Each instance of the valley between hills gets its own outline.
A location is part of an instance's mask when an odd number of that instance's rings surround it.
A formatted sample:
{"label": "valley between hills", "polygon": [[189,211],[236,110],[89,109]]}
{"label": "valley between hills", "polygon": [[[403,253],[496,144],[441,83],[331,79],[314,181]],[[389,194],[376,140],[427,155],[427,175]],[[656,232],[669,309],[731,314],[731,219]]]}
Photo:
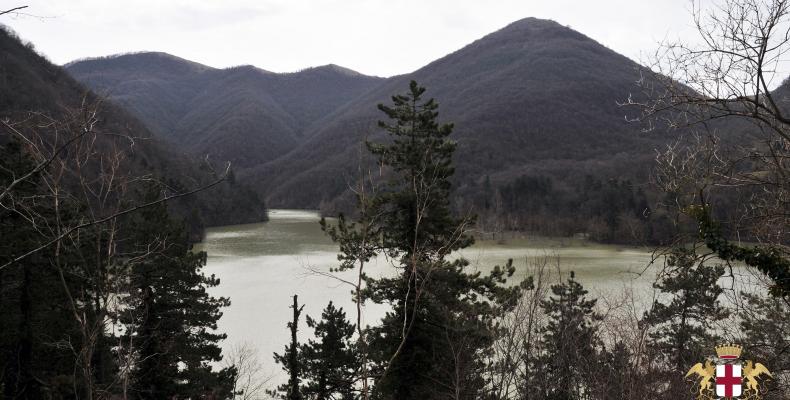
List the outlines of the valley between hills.
{"label": "valley between hills", "polygon": [[[38,18],[24,5],[1,10],[0,47],[0,399],[411,400],[605,400],[713,398],[786,399],[790,393],[790,211],[790,85],[781,67],[790,48],[790,2],[725,1],[702,14],[695,7],[691,15],[702,41],[665,42],[646,66],[553,19],[526,18],[514,21],[418,68],[389,77],[371,76],[334,63],[283,73],[248,64],[219,69],[165,52],[146,51],[67,60],[84,53],[80,48],[55,64],[11,28],[19,18]],[[133,43],[162,23],[192,41],[248,20],[249,39],[260,23],[285,18],[309,35],[335,33],[307,24],[301,9],[285,3],[271,9],[179,2],[168,20],[166,6],[114,23],[111,49],[137,25]],[[95,0],[85,0],[72,6],[92,16],[108,11]],[[608,20],[642,34],[633,21]],[[47,29],[65,35],[70,32],[53,23]],[[111,15],[130,5],[114,2]],[[475,3],[466,9],[494,12]],[[448,13],[452,26],[465,24]],[[369,20],[383,18],[375,7]],[[198,17],[211,9],[211,22]]]}
{"label": "valley between hills", "polygon": [[[456,155],[455,209],[476,211],[485,231],[526,231],[559,236],[587,233],[600,242],[656,243],[667,239],[669,219],[651,206],[657,198],[648,181],[656,149],[672,141],[676,134],[661,129],[646,133],[642,124],[628,121],[638,116],[638,110],[622,106],[629,98],[639,98],[645,89],[638,84],[647,69],[582,34],[553,21],[528,18],[513,23],[411,73],[387,78],[369,76],[335,65],[308,68],[294,73],[274,73],[249,65],[220,70],[164,53],[135,53],[73,61],[64,68],[81,83],[129,111],[164,142],[197,158],[232,162],[236,181],[253,189],[269,207],[315,209],[331,215],[352,209],[354,201],[347,187],[357,180],[360,168],[370,170],[372,161],[361,156],[364,141],[382,138],[376,123],[382,117],[375,105],[404,90],[410,80],[417,80],[439,104],[440,120],[454,122],[458,151]],[[563,217],[566,211],[581,209],[584,222]]]}

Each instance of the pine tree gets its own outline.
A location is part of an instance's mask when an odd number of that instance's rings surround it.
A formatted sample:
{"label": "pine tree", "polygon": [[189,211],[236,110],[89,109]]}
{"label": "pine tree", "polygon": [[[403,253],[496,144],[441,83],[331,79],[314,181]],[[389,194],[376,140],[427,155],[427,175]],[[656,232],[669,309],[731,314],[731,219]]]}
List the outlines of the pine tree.
{"label": "pine tree", "polygon": [[359,369],[359,357],[352,339],[355,331],[355,326],[347,321],[345,313],[342,308],[336,308],[331,301],[323,311],[321,320],[317,321],[308,316],[307,325],[314,330],[314,335],[317,340],[311,340],[302,345],[301,356],[305,365],[304,376],[306,383],[303,390],[305,397],[317,400],[352,400],[356,398],[355,383],[357,373]]}
{"label": "pine tree", "polygon": [[[591,375],[598,362],[597,348],[601,345],[596,324],[602,319],[594,310],[596,300],[587,298],[588,291],[575,279],[575,275],[572,271],[566,283],[551,286],[552,296],[547,300],[541,302],[541,306],[549,321],[544,329],[540,345],[543,353],[541,362],[542,370],[534,373],[540,375],[543,382],[541,386],[545,391],[543,395],[545,399],[566,400],[587,398],[594,385],[591,381]],[[525,393],[537,389],[527,387]]]}
{"label": "pine tree", "polygon": [[741,337],[738,343],[743,343],[748,358],[767,365],[775,378],[761,382],[760,392],[766,400],[783,399],[790,398],[790,344],[790,318],[786,318],[790,313],[790,303],[785,299],[753,293],[740,293],[746,301],[745,307],[740,308],[738,313],[741,329],[739,333]]}
{"label": "pine tree", "polygon": [[[50,247],[0,270],[0,398],[17,399],[61,398],[74,395],[74,389],[85,391],[74,375],[76,358],[72,350],[59,344],[68,343],[77,349],[82,347],[62,281],[51,264],[54,254]],[[11,195],[19,199],[39,199],[27,208],[25,203],[15,204],[13,208],[0,207],[0,265],[4,265],[24,252],[40,246],[45,239],[26,218],[33,216],[40,219],[36,223],[41,223],[54,216],[38,187],[40,176],[34,176],[15,187]],[[13,178],[31,170],[35,165],[34,161],[25,154],[21,146],[16,141],[9,141],[0,147],[0,188],[5,188]],[[65,247],[60,257],[70,265],[80,265],[79,254],[74,254],[73,248]],[[78,291],[77,271],[70,269],[64,278],[70,290]]]}
{"label": "pine tree", "polygon": [[301,384],[305,367],[302,355],[302,350],[297,337],[299,321],[304,305],[299,306],[297,295],[293,295],[293,303],[291,307],[293,311],[293,320],[287,324],[290,334],[290,344],[286,346],[284,352],[281,354],[274,353],[274,358],[277,363],[281,364],[283,369],[289,375],[289,380],[287,384],[279,386],[276,391],[268,394],[287,400],[300,400],[303,398]]}
{"label": "pine tree", "polygon": [[[128,334],[135,335],[137,361],[132,378],[132,390],[138,398],[151,399],[172,398],[197,398],[211,395],[221,398],[230,397],[233,369],[213,370],[211,364],[221,360],[221,349],[217,344],[227,336],[213,332],[222,314],[220,310],[230,304],[229,299],[211,297],[206,290],[218,285],[220,279],[203,274],[201,270],[206,261],[206,253],[192,251],[183,225],[171,220],[164,204],[142,209],[134,218],[131,241],[138,252],[148,253],[132,266],[132,288],[129,297],[129,311],[122,314],[133,316],[125,320]],[[143,198],[150,201],[159,197],[158,188],[153,186]]]}
{"label": "pine tree", "polygon": [[389,135],[391,142],[367,144],[390,178],[384,190],[376,192],[361,212],[362,226],[371,226],[369,237],[378,238],[377,247],[396,262],[400,273],[394,277],[367,280],[366,296],[378,303],[389,303],[393,308],[378,326],[370,330],[370,355],[381,373],[375,385],[376,397],[399,400],[445,398],[451,394],[457,398],[479,398],[485,386],[481,372],[484,364],[480,353],[493,342],[494,321],[501,312],[513,306],[520,290],[518,286],[507,289],[501,286],[514,271],[511,263],[503,269],[498,267],[488,276],[465,272],[468,262],[462,259],[447,262],[446,258],[451,252],[471,245],[473,240],[466,232],[473,220],[456,218],[451,214],[450,201],[451,180],[454,170],[451,159],[457,145],[448,138],[452,131],[452,124],[438,125],[438,106],[434,100],[422,101],[425,89],[411,82],[408,94],[392,96],[393,106],[378,106],[392,121],[378,123]]}
{"label": "pine tree", "polygon": [[649,347],[655,354],[655,359],[663,363],[664,378],[659,378],[669,382],[670,391],[674,388],[683,388],[683,374],[695,363],[704,358],[715,343],[716,336],[712,328],[713,324],[727,317],[728,313],[718,300],[723,290],[717,283],[725,271],[722,265],[710,266],[699,260],[693,249],[675,248],[668,258],[667,265],[659,282],[653,284],[664,294],[670,296],[670,301],[666,303],[656,300],[641,322],[651,328]]}
{"label": "pine tree", "polygon": [[[0,327],[0,368],[2,398],[32,399],[41,396],[41,388],[34,378],[38,371],[34,371],[35,338],[33,329],[35,316],[33,297],[39,287],[33,283],[41,277],[40,270],[47,267],[38,257],[13,264],[4,269],[0,269]],[[36,232],[25,222],[24,214],[2,207],[0,213],[0,265],[10,262],[17,253],[36,246]],[[14,174],[22,174],[36,165],[23,154],[18,142],[13,141],[0,148],[0,188],[5,188],[15,178]],[[37,179],[34,178],[17,186],[15,195],[30,196],[37,194],[36,185]]]}
{"label": "pine tree", "polygon": [[594,398],[610,400],[624,400],[632,398],[630,391],[632,387],[637,386],[636,380],[639,378],[636,373],[631,363],[632,354],[629,348],[622,342],[616,342],[611,352],[605,349],[601,352],[598,371],[593,374],[593,380],[591,383],[593,390]]}

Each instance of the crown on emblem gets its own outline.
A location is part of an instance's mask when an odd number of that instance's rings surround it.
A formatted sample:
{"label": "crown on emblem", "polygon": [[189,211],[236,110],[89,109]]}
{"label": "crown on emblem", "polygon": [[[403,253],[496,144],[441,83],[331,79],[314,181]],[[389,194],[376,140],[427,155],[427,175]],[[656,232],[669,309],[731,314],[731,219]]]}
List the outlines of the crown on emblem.
{"label": "crown on emblem", "polygon": [[740,357],[742,352],[742,346],[734,344],[727,344],[725,345],[720,345],[715,347],[716,352],[718,357],[722,359],[736,359]]}

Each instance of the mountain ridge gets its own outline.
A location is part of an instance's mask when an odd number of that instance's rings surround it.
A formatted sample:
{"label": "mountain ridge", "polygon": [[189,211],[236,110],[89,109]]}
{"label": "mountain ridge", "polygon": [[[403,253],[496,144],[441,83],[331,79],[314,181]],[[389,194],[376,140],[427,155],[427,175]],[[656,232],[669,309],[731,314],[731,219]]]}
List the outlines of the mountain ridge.
{"label": "mountain ridge", "polygon": [[[464,179],[479,180],[488,175],[500,176],[505,180],[533,170],[547,169],[540,162],[559,164],[564,160],[586,163],[598,159],[605,162],[625,150],[624,146],[632,146],[635,157],[652,157],[653,138],[640,137],[638,127],[625,121],[628,112],[617,105],[635,91],[641,66],[582,34],[553,21],[528,18],[517,21],[411,73],[388,78],[383,84],[352,102],[308,135],[310,139],[284,156],[246,171],[243,178],[265,188],[268,201],[278,206],[314,207],[336,199],[353,174],[353,167],[342,162],[352,158],[350,147],[367,136],[376,137],[375,122],[382,117],[375,104],[388,102],[390,96],[405,91],[411,79],[428,88],[426,96],[436,98],[439,104],[440,118],[457,123],[454,137],[459,143],[459,175]],[[517,153],[522,150],[534,152],[526,157]],[[365,134],[353,136],[354,126]],[[287,177],[277,171],[294,172]]]}
{"label": "mountain ridge", "polygon": [[[548,174],[563,182],[577,181],[585,174],[625,176],[644,182],[649,172],[646,161],[653,158],[652,150],[666,140],[662,135],[646,136],[625,118],[631,112],[617,105],[639,90],[636,84],[645,68],[589,37],[555,21],[529,17],[515,21],[412,72],[387,78],[369,77],[332,64],[281,74],[259,72],[255,67],[206,70],[189,84],[147,82],[137,93],[124,85],[143,86],[132,73],[116,76],[125,92],[115,97],[131,96],[133,101],[125,100],[133,108],[152,102],[159,103],[154,111],[138,110],[140,114],[152,116],[153,123],[168,122],[167,116],[155,117],[160,111],[179,107],[191,114],[159,129],[165,129],[191,152],[235,159],[240,180],[254,185],[272,206],[335,209],[348,200],[347,184],[353,180],[360,158],[363,139],[384,140],[375,123],[382,117],[375,104],[388,102],[391,96],[406,90],[411,79],[428,88],[426,96],[437,99],[441,119],[457,124],[453,138],[458,141],[457,188],[461,196],[476,197],[484,180],[491,180],[494,185],[503,184],[525,175]],[[198,98],[201,93],[205,98],[185,103],[184,98]],[[91,80],[75,70],[77,79]]]}
{"label": "mountain ridge", "polygon": [[[216,179],[215,174],[204,170],[206,166],[180,150],[166,145],[147,128],[145,124],[111,101],[105,101],[82,85],[61,67],[53,64],[26,45],[10,30],[0,28],[0,110],[0,115],[13,123],[31,120],[33,116],[40,115],[55,121],[66,118],[75,110],[79,110],[82,104],[99,104],[98,118],[95,128],[98,132],[112,132],[114,135],[98,135],[96,152],[106,150],[109,141],[120,136],[137,138],[128,158],[123,160],[123,170],[140,173],[164,182],[173,187],[197,188]],[[246,223],[266,220],[266,207],[245,185],[228,182],[223,182],[209,190],[173,201],[168,206],[180,216],[186,219],[194,238],[198,237],[204,225],[217,225],[221,223]],[[0,128],[0,145],[10,138],[10,133]],[[223,202],[235,202],[236,208],[219,206]],[[39,126],[37,130],[46,139],[47,128]]]}
{"label": "mountain ridge", "polygon": [[[137,53],[124,56],[71,63],[67,68],[73,75],[99,92],[123,104],[161,136],[179,144],[194,154],[206,154],[233,161],[237,166],[248,167],[257,164],[259,159],[268,160],[290,151],[302,140],[305,128],[346,102],[377,84],[382,78],[367,76],[343,67],[331,64],[289,73],[275,73],[250,65],[244,65],[222,69],[210,68],[197,68],[187,60],[163,53]],[[142,61],[151,58],[162,61],[145,67],[154,70],[141,73],[136,68]]]}

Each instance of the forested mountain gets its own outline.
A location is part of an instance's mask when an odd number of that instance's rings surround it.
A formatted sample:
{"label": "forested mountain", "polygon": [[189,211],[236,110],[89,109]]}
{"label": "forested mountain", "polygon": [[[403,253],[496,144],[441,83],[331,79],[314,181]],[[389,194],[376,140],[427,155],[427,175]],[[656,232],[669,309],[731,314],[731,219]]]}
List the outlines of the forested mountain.
{"label": "forested mountain", "polygon": [[[293,152],[251,173],[251,180],[271,189],[267,192],[273,204],[309,207],[334,199],[344,188],[340,183],[342,172],[349,173],[356,165],[356,143],[377,130],[373,128],[379,112],[372,105],[386,100],[413,79],[428,87],[427,95],[440,101],[443,120],[454,121],[459,144],[458,165],[463,184],[470,184],[486,175],[506,179],[528,173],[584,171],[604,172],[606,168],[618,169],[649,153],[653,145],[652,139],[638,135],[639,127],[625,121],[626,110],[617,104],[639,89],[635,85],[640,76],[639,65],[581,34],[551,21],[529,18],[514,23],[412,73],[392,78],[371,92],[359,98],[331,117],[314,126],[308,140]],[[285,175],[274,171],[289,171]]]}
{"label": "forested mountain", "polygon": [[250,167],[269,161],[291,150],[304,141],[306,130],[312,123],[380,83],[383,79],[363,75],[335,65],[328,65],[285,74],[277,74],[249,66],[242,66],[225,69],[215,69],[162,53],[138,53],[72,62],[66,66],[69,72],[99,93],[107,95],[131,111],[157,133],[178,144],[188,151],[202,156],[208,154],[215,159],[230,160],[236,165]]}
{"label": "forested mountain", "polygon": [[[175,149],[158,139],[143,123],[123,109],[110,102],[103,101],[74,79],[61,67],[54,65],[34,51],[31,45],[25,45],[12,34],[5,30],[0,30],[0,115],[12,125],[23,128],[42,120],[51,121],[52,127],[85,111],[86,107],[96,105],[97,112],[95,129],[100,133],[96,151],[105,152],[117,150],[113,141],[119,138],[133,138],[134,144],[128,147],[132,150],[119,166],[134,175],[145,176],[161,181],[175,191],[185,191],[200,187],[216,179],[224,170],[223,160],[215,159],[215,170],[179,149]],[[266,211],[263,201],[252,191],[240,183],[226,181],[204,192],[171,203],[171,209],[186,220],[195,235],[205,225],[252,222],[266,220]],[[3,128],[0,132],[0,142],[7,142],[10,131]],[[54,128],[41,126],[39,130],[45,135],[56,133]],[[155,66],[150,61],[140,65]]]}
{"label": "forested mountain", "polygon": [[[412,79],[427,87],[426,96],[436,98],[440,105],[440,119],[455,123],[454,139],[458,141],[456,192],[456,201],[476,203],[478,209],[495,206],[497,195],[519,179],[549,179],[550,191],[521,192],[522,198],[549,204],[561,202],[574,209],[591,198],[581,198],[581,187],[587,185],[598,192],[589,195],[595,198],[618,195],[602,193],[613,185],[620,190],[626,186],[635,203],[643,203],[634,184],[646,182],[654,148],[666,138],[658,133],[642,134],[639,125],[625,120],[630,110],[618,105],[642,92],[636,82],[641,78],[639,65],[582,34],[552,21],[528,18],[516,22],[410,74],[394,77],[314,126],[306,135],[308,139],[292,152],[272,162],[248,171],[242,179],[262,187],[272,205],[296,207],[332,207],[354,176],[358,160],[358,146],[364,138],[381,134],[374,124],[381,116],[373,104],[386,102],[391,94],[401,92]],[[562,210],[549,211],[544,207],[536,212],[556,216]],[[628,206],[630,214],[636,215],[646,210]],[[567,202],[556,197],[575,196]],[[613,184],[607,183],[612,177],[619,180]],[[599,215],[585,216],[585,221]]]}
{"label": "forested mountain", "polygon": [[[643,134],[638,124],[627,121],[627,114],[636,112],[619,105],[643,90],[636,83],[643,78],[640,65],[578,32],[549,20],[528,18],[513,23],[411,73],[386,79],[368,77],[334,66],[318,67],[291,74],[275,74],[249,66],[218,70],[160,53],[143,53],[74,62],[66,67],[75,77],[134,111],[149,127],[174,140],[191,153],[232,160],[244,168],[237,177],[256,188],[272,206],[340,210],[349,206],[348,184],[355,179],[362,141],[382,135],[376,124],[380,116],[375,104],[384,102],[415,80],[429,89],[426,95],[440,102],[440,120],[455,122],[454,138],[458,143],[455,203],[465,209],[472,205],[481,214],[523,213],[517,205],[529,199],[532,221],[524,221],[523,215],[509,215],[510,225],[504,229],[534,228],[554,235],[588,231],[579,221],[609,219],[606,238],[612,236],[621,213],[639,219],[650,213],[643,206],[648,196],[638,186],[646,182],[655,148],[667,140],[662,133]],[[616,210],[593,211],[602,207],[585,207],[591,213],[564,222],[552,217],[593,201],[602,204],[612,197],[627,197]],[[551,189],[533,190],[521,183],[531,180],[546,181]],[[553,226],[533,221],[545,215]]]}

